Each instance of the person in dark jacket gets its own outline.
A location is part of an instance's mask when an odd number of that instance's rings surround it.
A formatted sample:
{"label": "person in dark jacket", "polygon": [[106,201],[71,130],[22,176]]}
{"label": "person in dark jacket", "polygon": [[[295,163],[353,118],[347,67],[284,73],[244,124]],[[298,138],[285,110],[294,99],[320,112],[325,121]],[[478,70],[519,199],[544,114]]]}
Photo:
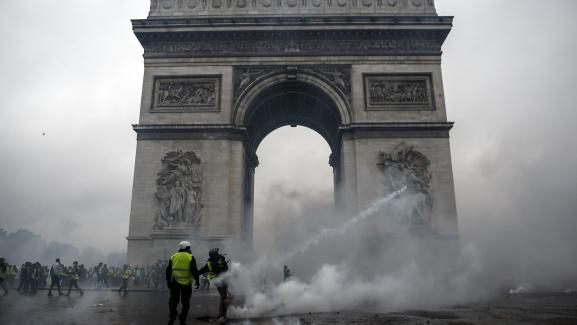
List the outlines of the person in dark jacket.
{"label": "person in dark jacket", "polygon": [[59,258],[57,258],[54,263],[51,267],[50,269],[51,285],[49,289],[48,296],[52,296],[52,290],[55,285],[57,289],[60,296],[61,294],[62,296],[61,285],[60,287],[61,276],[63,272],[63,267],[61,263]]}
{"label": "person in dark jacket", "polygon": [[[192,293],[192,280],[194,279],[197,290],[199,286],[199,281],[198,272],[195,259],[191,253],[190,242],[186,241],[179,242],[179,250],[171,256],[166,271],[166,277],[167,285],[170,290],[169,307],[169,325],[174,324],[178,314],[180,325],[185,325],[190,307],[190,300]],[[179,300],[182,302],[182,309],[179,316],[177,309]]]}
{"label": "person in dark jacket", "polygon": [[219,253],[219,248],[214,248],[209,251],[209,257],[205,265],[197,272],[202,275],[203,274],[208,273],[208,278],[217,288],[220,298],[220,302],[218,319],[226,319],[226,314],[228,306],[230,303],[227,284],[221,276],[223,274],[228,271],[228,265],[224,256]]}

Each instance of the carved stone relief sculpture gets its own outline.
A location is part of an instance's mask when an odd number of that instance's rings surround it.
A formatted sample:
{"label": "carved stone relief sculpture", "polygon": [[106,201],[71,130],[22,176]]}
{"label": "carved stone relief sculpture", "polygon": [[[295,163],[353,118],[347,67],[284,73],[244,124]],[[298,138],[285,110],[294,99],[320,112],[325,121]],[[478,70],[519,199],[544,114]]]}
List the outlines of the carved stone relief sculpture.
{"label": "carved stone relief sculpture", "polygon": [[390,152],[381,152],[378,157],[378,161],[377,165],[383,174],[383,181],[382,183],[384,195],[389,194],[407,185],[407,194],[404,200],[399,200],[393,212],[394,218],[399,222],[415,226],[429,226],[431,222],[432,202],[431,193],[431,182],[432,178],[429,170],[430,162],[426,156],[405,143],[401,143]]}
{"label": "carved stone relief sculpture", "polygon": [[156,189],[155,198],[158,209],[155,217],[154,230],[164,230],[188,228],[195,228],[199,226],[201,221],[203,205],[203,176],[200,166],[201,161],[194,152],[188,152],[177,151],[167,153],[162,160],[162,167],[156,182]]}
{"label": "carved stone relief sculpture", "polygon": [[154,83],[154,94],[152,111],[219,111],[220,81],[220,77],[190,77],[176,78],[156,77]]}
{"label": "carved stone relief sculpture", "polygon": [[415,76],[409,75],[405,76],[399,75],[366,75],[364,79],[366,108],[368,110],[430,110],[434,109],[430,76]]}
{"label": "carved stone relief sculpture", "polygon": [[405,14],[409,13],[420,14],[435,14],[435,8],[433,0],[309,0],[151,0],[150,16],[163,16],[193,14],[232,14],[236,13],[251,14],[277,14],[284,11],[290,14],[304,14],[308,13],[317,14],[336,13],[344,11],[351,11],[358,14],[391,13]]}
{"label": "carved stone relief sculpture", "polygon": [[301,65],[297,66],[238,66],[234,68],[233,78],[234,80],[234,98],[236,102],[239,96],[255,82],[266,78],[272,75],[282,73],[292,73],[296,74],[301,73],[314,76],[324,81],[337,90],[350,102],[351,96],[351,67],[346,65],[336,65],[316,66]]}

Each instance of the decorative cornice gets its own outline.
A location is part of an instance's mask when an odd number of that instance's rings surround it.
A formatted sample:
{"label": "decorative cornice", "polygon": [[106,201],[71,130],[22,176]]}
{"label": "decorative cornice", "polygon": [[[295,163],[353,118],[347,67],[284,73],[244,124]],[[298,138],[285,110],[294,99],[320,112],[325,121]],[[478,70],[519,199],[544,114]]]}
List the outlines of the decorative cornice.
{"label": "decorative cornice", "polygon": [[357,31],[276,31],[224,32],[209,32],[166,34],[151,34],[139,37],[144,48],[144,58],[195,57],[292,56],[315,55],[348,56],[409,55],[440,55],[443,42],[447,32],[423,31]]}
{"label": "decorative cornice", "polygon": [[354,123],[347,127],[341,127],[339,131],[343,139],[374,138],[449,138],[449,132],[452,128],[455,122],[392,122],[390,123]]}
{"label": "decorative cornice", "polygon": [[[338,136],[344,139],[371,138],[393,138],[397,137],[408,138],[447,138],[455,122],[392,122],[388,123],[354,123],[350,125],[340,127]],[[140,124],[138,125],[133,125],[138,140],[177,140],[200,139],[225,139],[242,141],[246,141],[248,137],[247,129],[224,124],[204,125],[172,124],[162,124],[152,125]]]}
{"label": "decorative cornice", "polygon": [[410,26],[419,25],[424,29],[437,28],[443,26],[451,26],[453,21],[454,16],[378,16],[374,15],[366,16],[300,16],[296,17],[286,16],[256,16],[239,15],[227,17],[204,17],[200,16],[188,17],[155,18],[141,19],[132,19],[133,30],[145,28],[149,29],[172,28],[212,28],[210,29],[233,27],[237,28],[272,27],[309,27],[322,26],[326,27],[359,26],[370,24],[375,27],[384,26]]}
{"label": "decorative cornice", "polygon": [[132,126],[137,135],[137,140],[179,140],[202,139],[221,140],[225,139],[232,140],[245,141],[247,137],[246,129],[222,124],[193,125],[187,124],[136,124]]}
{"label": "decorative cornice", "polygon": [[442,45],[452,26],[452,17],[335,17],[327,18],[311,17],[296,21],[289,17],[278,17],[278,23],[273,19],[239,17],[234,19],[229,18],[207,19],[153,19],[133,21],[134,32],[143,46],[145,58],[259,56],[348,55],[362,56],[373,55],[440,55]]}
{"label": "decorative cornice", "polygon": [[360,15],[372,14],[407,15],[436,15],[434,0],[303,0],[151,0],[149,17],[208,16],[249,15],[261,16],[266,15],[308,15],[315,14],[332,15],[337,14]]}

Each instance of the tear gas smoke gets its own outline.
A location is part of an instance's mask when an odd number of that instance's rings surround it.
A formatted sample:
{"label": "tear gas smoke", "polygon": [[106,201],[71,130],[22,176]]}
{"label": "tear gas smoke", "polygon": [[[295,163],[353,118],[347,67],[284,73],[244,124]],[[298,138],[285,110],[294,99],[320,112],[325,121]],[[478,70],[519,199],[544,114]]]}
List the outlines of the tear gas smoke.
{"label": "tear gas smoke", "polygon": [[[454,251],[446,248],[454,246],[446,243],[439,244],[437,238],[414,238],[408,230],[401,235],[396,227],[397,237],[379,238],[380,245],[389,247],[382,251],[372,251],[367,254],[355,254],[360,260],[348,259],[336,264],[323,263],[307,282],[296,277],[280,283],[270,282],[271,274],[280,273],[280,265],[301,255],[314,255],[308,260],[323,259],[311,248],[328,244],[334,249],[331,240],[345,241],[362,249],[364,244],[354,242],[351,237],[358,237],[353,228],[372,227],[376,224],[396,225],[396,216],[382,212],[390,212],[392,204],[415,204],[415,196],[403,187],[375,203],[366,210],[337,227],[325,228],[287,253],[276,257],[266,256],[249,265],[234,263],[226,278],[236,299],[244,303],[230,309],[230,316],[241,318],[288,315],[309,312],[325,312],[347,310],[369,310],[388,311],[401,308],[432,307],[450,303],[462,302],[484,295],[481,291],[471,294],[468,285],[470,277],[480,270],[471,257],[475,255],[475,249],[467,248],[465,258],[460,261],[454,257]],[[368,272],[357,269],[361,267],[373,270]],[[384,218],[370,218],[381,214]],[[444,257],[440,251],[448,252]],[[349,250],[352,254],[355,248]]]}
{"label": "tear gas smoke", "polygon": [[346,221],[339,226],[334,228],[324,228],[316,235],[302,244],[298,246],[290,252],[280,258],[278,262],[283,263],[298,254],[303,253],[310,249],[313,246],[318,245],[320,241],[326,238],[339,235],[343,235],[349,228],[370,217],[374,216],[393,200],[399,197],[407,190],[407,186],[405,186],[400,189],[379,200],[370,207],[356,216]]}

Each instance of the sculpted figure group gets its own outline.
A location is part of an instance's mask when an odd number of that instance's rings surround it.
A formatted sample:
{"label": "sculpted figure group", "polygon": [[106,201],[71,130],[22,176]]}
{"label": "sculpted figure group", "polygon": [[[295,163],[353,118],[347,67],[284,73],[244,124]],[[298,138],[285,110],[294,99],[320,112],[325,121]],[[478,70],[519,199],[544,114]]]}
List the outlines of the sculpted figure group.
{"label": "sculpted figure group", "polygon": [[176,228],[184,226],[193,227],[198,227],[201,219],[201,214],[203,206],[202,201],[202,186],[203,178],[201,170],[199,168],[200,160],[194,152],[186,152],[179,151],[168,153],[162,160],[162,170],[158,173],[156,198],[158,206],[158,210],[155,220],[155,229],[160,230],[170,228]]}

